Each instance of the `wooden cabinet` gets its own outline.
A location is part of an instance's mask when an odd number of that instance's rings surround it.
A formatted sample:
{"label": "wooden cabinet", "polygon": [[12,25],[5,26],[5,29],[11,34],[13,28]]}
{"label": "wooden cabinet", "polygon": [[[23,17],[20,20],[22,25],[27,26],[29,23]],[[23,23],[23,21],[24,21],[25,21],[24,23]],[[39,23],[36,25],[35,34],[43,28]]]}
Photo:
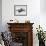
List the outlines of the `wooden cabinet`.
{"label": "wooden cabinet", "polygon": [[24,43],[23,44],[22,46],[33,46],[33,30],[31,29],[33,29],[32,25],[34,24],[32,23],[6,23],[9,25],[8,29],[9,27],[9,31],[11,31],[13,39],[13,41],[20,43]]}

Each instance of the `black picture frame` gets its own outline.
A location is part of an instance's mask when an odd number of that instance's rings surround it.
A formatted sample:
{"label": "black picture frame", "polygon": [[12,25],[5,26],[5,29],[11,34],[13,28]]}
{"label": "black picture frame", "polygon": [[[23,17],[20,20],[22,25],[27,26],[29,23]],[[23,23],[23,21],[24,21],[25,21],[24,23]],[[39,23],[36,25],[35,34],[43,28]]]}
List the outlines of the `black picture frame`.
{"label": "black picture frame", "polygon": [[14,5],[14,16],[27,16],[27,5]]}

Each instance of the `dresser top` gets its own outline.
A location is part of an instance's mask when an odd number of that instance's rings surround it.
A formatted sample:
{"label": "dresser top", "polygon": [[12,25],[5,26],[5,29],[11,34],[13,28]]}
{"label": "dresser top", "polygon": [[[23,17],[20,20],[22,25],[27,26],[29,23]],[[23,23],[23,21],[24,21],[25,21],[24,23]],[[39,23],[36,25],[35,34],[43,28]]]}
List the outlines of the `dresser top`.
{"label": "dresser top", "polygon": [[9,25],[25,25],[26,24],[33,25],[35,23],[6,23]]}

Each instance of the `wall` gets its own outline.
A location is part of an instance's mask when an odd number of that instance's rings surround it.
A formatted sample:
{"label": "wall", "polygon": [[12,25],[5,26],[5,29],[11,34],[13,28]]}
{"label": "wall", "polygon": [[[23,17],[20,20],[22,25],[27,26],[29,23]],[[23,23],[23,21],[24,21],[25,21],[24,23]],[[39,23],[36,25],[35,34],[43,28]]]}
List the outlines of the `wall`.
{"label": "wall", "polygon": [[46,0],[40,0],[40,22],[44,30],[45,32],[46,30],[46,20],[45,22],[46,18]]}
{"label": "wall", "polygon": [[32,13],[31,17],[32,15],[32,20],[34,23],[33,28],[34,26],[33,31],[33,46],[39,46],[39,42],[37,37],[36,34],[36,26],[37,28],[40,23],[40,0],[32,0]]}
{"label": "wall", "polygon": [[[33,44],[34,46],[38,46],[38,40],[36,36],[36,26],[37,28],[40,23],[40,0],[18,0],[20,1],[16,0],[2,0],[2,21],[3,29],[1,30],[6,31],[7,31],[8,27],[7,22],[11,19],[16,19],[20,21],[18,22],[25,22],[25,20],[30,20],[31,23],[34,23],[33,28]],[[27,16],[14,16],[14,5],[27,5]],[[37,39],[37,40],[36,41],[36,39]]]}
{"label": "wall", "polygon": [[2,0],[0,0],[0,31],[2,31]]}
{"label": "wall", "polygon": [[[39,19],[40,11],[40,0],[39,1],[37,0],[33,1],[35,0],[30,1],[32,0],[19,0],[20,1],[16,0],[3,0],[2,3],[2,20],[3,26],[5,26],[8,20],[12,19],[16,19],[19,20],[19,22],[23,22],[27,19],[31,20],[30,21],[35,23],[36,22],[37,23],[38,22],[39,24]],[[23,5],[27,5],[27,16],[14,16],[14,5],[18,4],[17,5],[19,4]],[[20,2],[21,1],[21,4]],[[18,19],[18,18],[19,18],[20,19]],[[23,18],[23,19],[22,20],[22,18]],[[26,18],[26,19],[25,20],[25,18]],[[21,20],[22,21],[20,21],[20,20]],[[19,2],[19,3],[18,3],[18,2]],[[37,21],[37,20],[38,20],[38,21]]]}
{"label": "wall", "polygon": [[45,14],[46,12],[46,0],[40,0],[40,6],[41,12]]}

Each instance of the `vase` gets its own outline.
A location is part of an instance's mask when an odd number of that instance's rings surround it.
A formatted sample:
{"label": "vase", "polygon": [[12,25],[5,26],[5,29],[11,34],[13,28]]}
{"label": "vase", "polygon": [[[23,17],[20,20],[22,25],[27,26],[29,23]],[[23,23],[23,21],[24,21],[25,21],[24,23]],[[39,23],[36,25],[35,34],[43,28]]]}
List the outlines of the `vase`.
{"label": "vase", "polygon": [[41,40],[39,40],[39,46],[45,46],[45,41]]}

